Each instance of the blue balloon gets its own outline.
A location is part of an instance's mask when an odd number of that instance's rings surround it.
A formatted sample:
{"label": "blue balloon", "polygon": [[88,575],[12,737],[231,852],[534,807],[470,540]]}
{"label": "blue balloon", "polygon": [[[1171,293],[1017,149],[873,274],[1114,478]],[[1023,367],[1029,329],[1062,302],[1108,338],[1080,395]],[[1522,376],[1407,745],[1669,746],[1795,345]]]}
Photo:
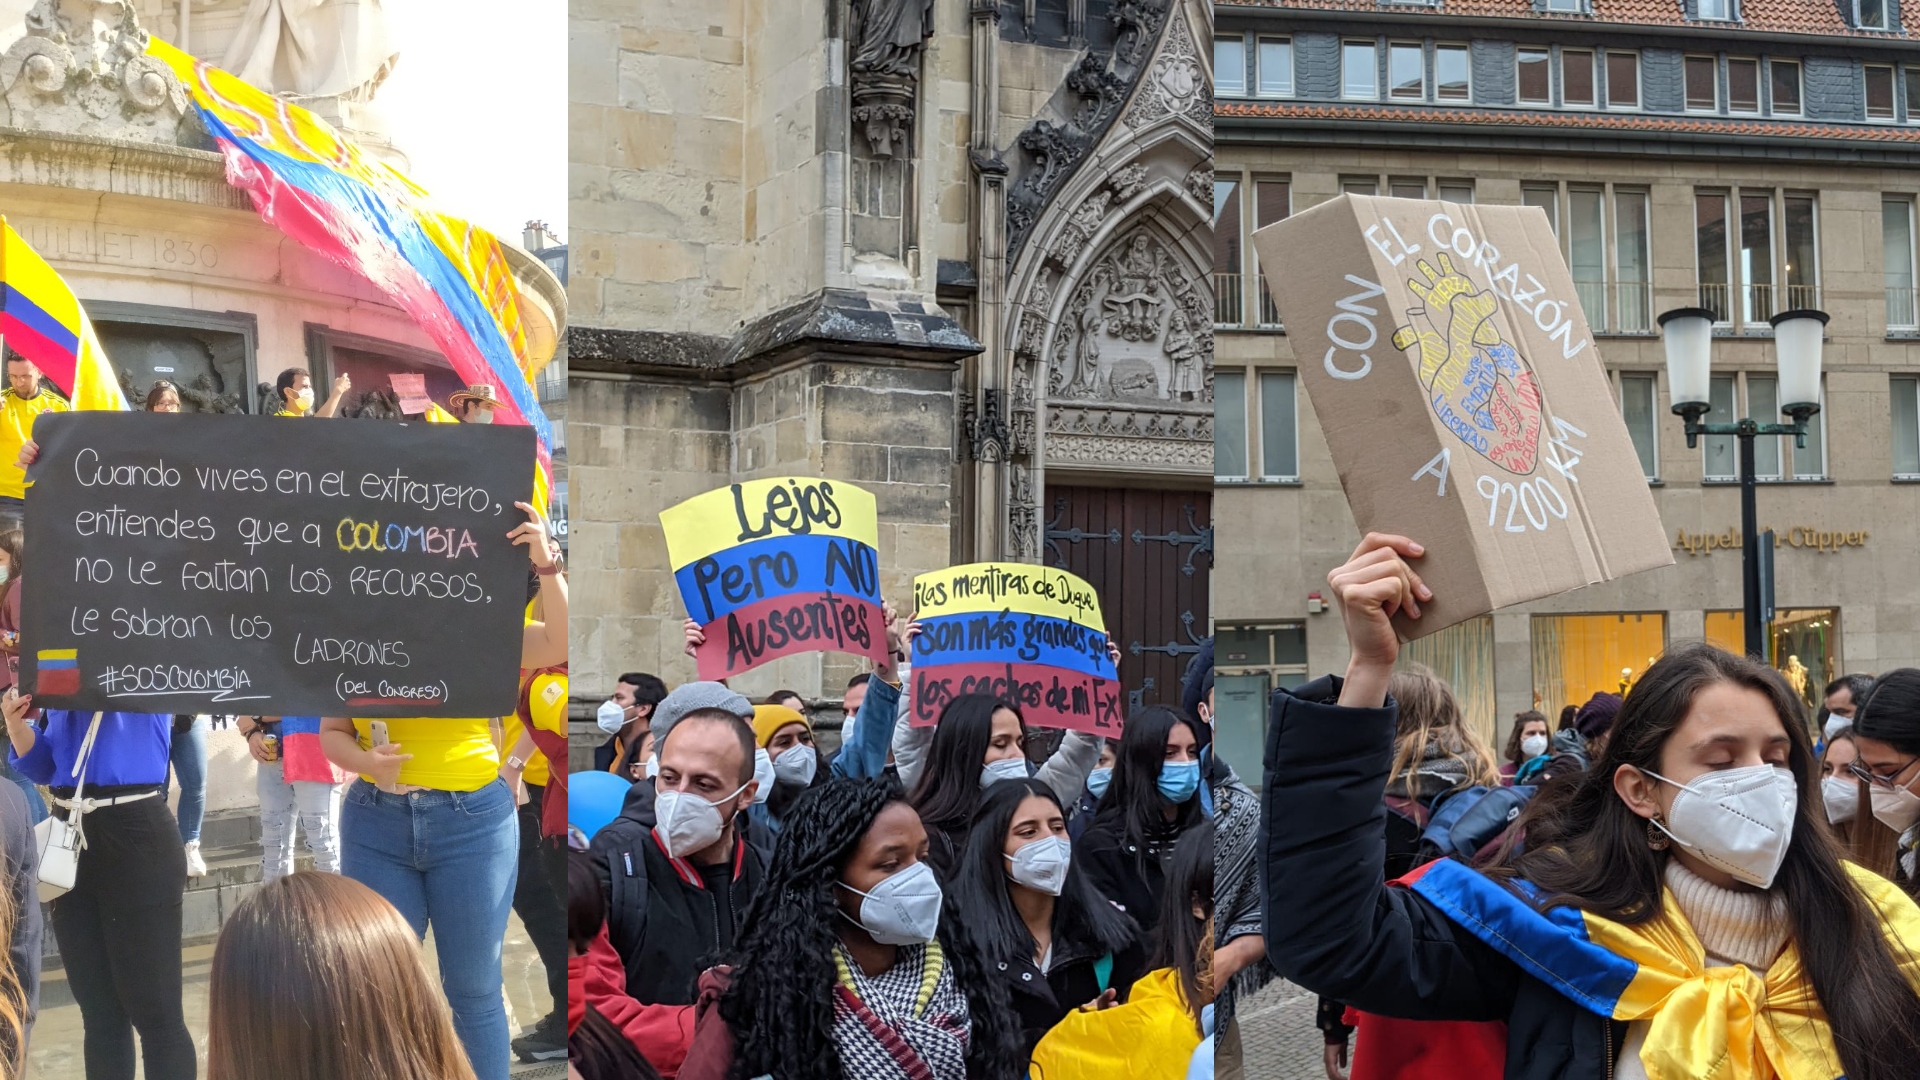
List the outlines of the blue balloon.
{"label": "blue balloon", "polygon": [[582,830],[590,840],[601,828],[619,815],[625,798],[633,784],[612,773],[596,771],[582,771],[569,774],[567,818],[570,824]]}

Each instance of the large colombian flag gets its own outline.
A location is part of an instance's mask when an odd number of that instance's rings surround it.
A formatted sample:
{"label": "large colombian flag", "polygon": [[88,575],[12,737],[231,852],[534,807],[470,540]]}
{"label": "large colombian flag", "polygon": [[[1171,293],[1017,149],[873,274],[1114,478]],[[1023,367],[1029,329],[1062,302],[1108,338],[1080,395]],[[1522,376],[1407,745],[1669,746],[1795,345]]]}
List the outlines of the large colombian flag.
{"label": "large colombian flag", "polygon": [[74,293],[63,280],[0,215],[0,339],[37,366],[67,396],[76,409],[126,410],[128,406],[107,357]]}
{"label": "large colombian flag", "polygon": [[552,442],[549,424],[531,384],[547,360],[530,354],[512,277],[498,239],[486,230],[431,207],[426,192],[394,168],[369,157],[313,113],[275,97],[154,37],[146,52],[173,70],[192,96],[199,117],[225,154],[227,182],[248,192],[260,217],[307,247],[367,279],[416,320],[447,356],[458,375],[469,384],[490,383],[501,391],[496,421],[534,427],[540,448],[534,505],[546,508]]}

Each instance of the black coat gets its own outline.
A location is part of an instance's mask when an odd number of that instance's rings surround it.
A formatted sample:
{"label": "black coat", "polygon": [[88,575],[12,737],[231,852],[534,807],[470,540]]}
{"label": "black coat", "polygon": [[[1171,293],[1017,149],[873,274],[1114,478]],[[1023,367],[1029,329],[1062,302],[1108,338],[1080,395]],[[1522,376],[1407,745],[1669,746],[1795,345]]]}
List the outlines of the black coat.
{"label": "black coat", "polygon": [[[1008,987],[1010,1001],[1023,1029],[1023,1054],[1029,1056],[1042,1037],[1075,1009],[1098,998],[1103,992],[1098,971],[1099,960],[1110,953],[1079,926],[1071,923],[1056,936],[1050,968],[1044,975],[1030,958],[1022,958],[994,964]],[[1136,943],[1114,954],[1106,985],[1124,1002],[1133,983],[1145,972],[1145,951]]]}
{"label": "black coat", "polygon": [[1604,1080],[1612,1076],[1627,1025],[1587,1011],[1518,967],[1411,890],[1387,886],[1378,874],[1386,853],[1383,795],[1393,752],[1396,705],[1360,710],[1336,706],[1341,680],[1325,679],[1273,695],[1267,741],[1261,830],[1265,929],[1269,959],[1284,976],[1311,991],[1380,1015],[1419,1020],[1506,1021],[1508,1028],[1505,1080]]}
{"label": "black coat", "polygon": [[1122,836],[1122,823],[1117,820],[1093,823],[1073,844],[1072,861],[1085,873],[1097,892],[1106,897],[1128,914],[1140,928],[1142,942],[1156,925],[1164,886],[1164,871],[1160,859],[1150,852],[1141,852],[1139,845]]}

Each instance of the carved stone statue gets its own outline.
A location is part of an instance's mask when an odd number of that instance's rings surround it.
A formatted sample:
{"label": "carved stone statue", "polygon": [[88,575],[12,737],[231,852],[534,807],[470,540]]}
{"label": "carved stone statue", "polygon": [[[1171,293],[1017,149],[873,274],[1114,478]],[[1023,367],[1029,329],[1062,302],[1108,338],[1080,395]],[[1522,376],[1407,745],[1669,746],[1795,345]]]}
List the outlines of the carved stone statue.
{"label": "carved stone statue", "polygon": [[391,42],[382,0],[250,0],[238,31],[220,66],[254,85],[274,93],[310,97],[331,97],[358,102],[369,101],[392,70],[399,55]]}
{"label": "carved stone statue", "polygon": [[1159,336],[1162,302],[1160,281],[1165,254],[1152,248],[1146,235],[1134,236],[1125,254],[1115,260],[1116,274],[1113,288],[1104,299],[1108,333],[1129,341],[1149,341]]}
{"label": "carved stone statue", "polygon": [[870,150],[878,157],[893,157],[896,142],[903,152],[908,148],[922,54],[933,29],[933,0],[850,0],[853,17],[850,68],[851,75],[852,119],[863,126]]}
{"label": "carved stone statue", "polygon": [[1204,389],[1204,359],[1185,315],[1175,306],[1169,321],[1163,347],[1171,367],[1171,376],[1168,387],[1170,398],[1181,401],[1200,400]]}
{"label": "carved stone statue", "polygon": [[0,58],[0,124],[25,129],[173,144],[197,142],[197,126],[181,123],[190,112],[185,90],[167,66],[144,55],[147,39],[130,4],[119,0],[39,0],[25,16],[25,35],[12,43]]}

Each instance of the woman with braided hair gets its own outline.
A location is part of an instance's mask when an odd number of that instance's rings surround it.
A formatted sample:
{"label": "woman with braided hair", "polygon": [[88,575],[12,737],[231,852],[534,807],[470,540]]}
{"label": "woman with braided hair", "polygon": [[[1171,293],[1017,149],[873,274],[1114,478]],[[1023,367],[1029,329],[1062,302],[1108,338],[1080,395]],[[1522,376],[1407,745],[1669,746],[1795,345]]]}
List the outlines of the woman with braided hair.
{"label": "woman with braided hair", "polygon": [[1002,988],[964,926],[942,907],[942,893],[925,857],[928,834],[913,809],[885,781],[836,779],[807,791],[790,810],[767,875],[728,965],[702,976],[698,1023],[692,1049],[678,1073],[679,1080],[717,1080],[769,1076],[776,1080],[898,1080],[924,1074],[939,1080],[1017,1080],[1025,1071],[1018,1026]]}

